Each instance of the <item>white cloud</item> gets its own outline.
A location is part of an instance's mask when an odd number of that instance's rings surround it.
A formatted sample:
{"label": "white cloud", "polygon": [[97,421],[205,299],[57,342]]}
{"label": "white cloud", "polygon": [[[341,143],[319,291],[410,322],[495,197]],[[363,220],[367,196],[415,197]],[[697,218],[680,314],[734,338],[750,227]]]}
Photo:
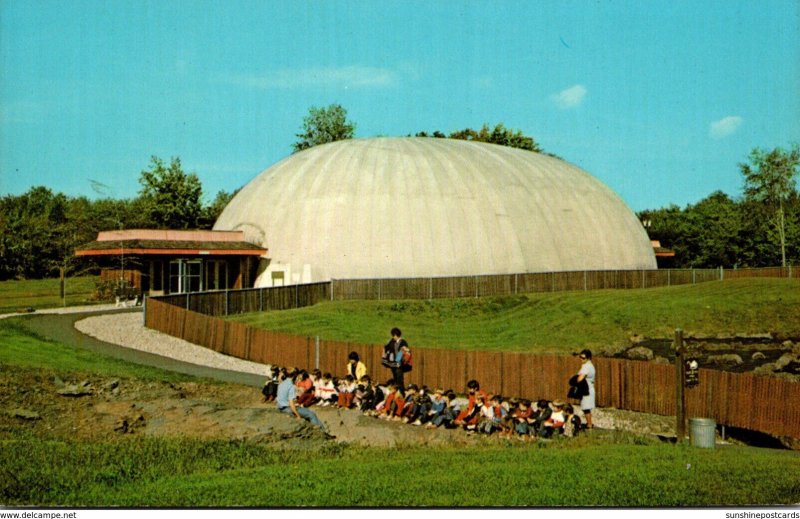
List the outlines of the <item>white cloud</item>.
{"label": "white cloud", "polygon": [[729,116],[721,119],[710,124],[709,133],[710,137],[717,140],[722,139],[736,132],[743,122],[742,118],[738,116]]}
{"label": "white cloud", "polygon": [[233,83],[243,86],[261,89],[279,89],[305,87],[331,86],[344,88],[375,87],[393,86],[398,80],[396,73],[389,69],[376,67],[354,66],[344,66],[342,67],[321,67],[301,69],[285,69],[263,75],[237,76],[230,79]]}
{"label": "white cloud", "polygon": [[567,109],[579,106],[583,101],[588,91],[583,85],[578,84],[568,88],[556,94],[551,95],[550,99],[554,102],[556,106],[562,109]]}

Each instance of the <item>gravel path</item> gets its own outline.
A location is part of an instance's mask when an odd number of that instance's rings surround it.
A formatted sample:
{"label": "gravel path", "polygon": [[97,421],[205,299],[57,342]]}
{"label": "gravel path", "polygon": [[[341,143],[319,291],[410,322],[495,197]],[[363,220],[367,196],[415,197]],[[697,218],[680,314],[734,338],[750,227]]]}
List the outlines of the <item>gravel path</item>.
{"label": "gravel path", "polygon": [[75,323],[76,329],[99,340],[125,347],[170,358],[189,363],[225,370],[262,375],[267,374],[265,365],[235,358],[144,327],[141,313],[136,312],[88,317]]}

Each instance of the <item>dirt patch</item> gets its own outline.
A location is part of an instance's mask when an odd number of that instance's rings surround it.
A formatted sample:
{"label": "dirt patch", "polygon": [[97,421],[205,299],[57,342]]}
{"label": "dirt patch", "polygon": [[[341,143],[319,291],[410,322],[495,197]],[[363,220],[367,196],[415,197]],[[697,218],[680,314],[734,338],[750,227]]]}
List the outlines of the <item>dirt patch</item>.
{"label": "dirt patch", "polygon": [[[207,439],[235,439],[273,444],[282,448],[306,448],[311,443],[331,441],[382,447],[401,445],[435,446],[496,441],[494,437],[466,434],[463,430],[429,429],[368,417],[355,410],[332,408],[312,408],[326,424],[335,439],[328,439],[320,430],[306,422],[279,412],[273,403],[263,403],[258,389],[235,384],[146,382],[136,379],[120,379],[104,377],[75,377],[63,380],[56,375],[24,370],[5,370],[0,375],[0,436],[11,437],[71,438],[92,441],[99,441],[133,435],[160,437],[191,437]],[[608,409],[597,409],[594,418],[597,427],[663,435],[673,434],[674,425],[669,418]],[[62,391],[76,387],[79,391]]]}

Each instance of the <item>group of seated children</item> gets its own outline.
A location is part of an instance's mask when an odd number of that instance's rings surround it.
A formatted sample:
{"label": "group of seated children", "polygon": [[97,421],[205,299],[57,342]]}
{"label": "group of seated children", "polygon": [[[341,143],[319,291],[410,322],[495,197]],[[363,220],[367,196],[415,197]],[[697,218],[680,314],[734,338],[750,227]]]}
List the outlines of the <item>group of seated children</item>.
{"label": "group of seated children", "polygon": [[[427,386],[412,384],[402,388],[392,380],[382,385],[374,384],[354,351],[349,357],[346,375],[340,379],[316,370],[309,373],[301,372],[297,382],[298,404],[308,408],[313,405],[338,407],[345,409],[355,408],[370,416],[428,427],[462,428],[471,432],[518,438],[525,441],[539,437],[548,439],[554,435],[574,436],[582,429],[581,418],[575,414],[572,406],[559,400],[551,401],[541,399],[534,403],[526,399],[506,399],[498,395],[489,396],[474,379],[467,382],[467,396],[458,396],[451,390],[436,389],[431,392]],[[278,384],[286,377],[286,368],[272,367],[272,374],[262,390],[265,402],[274,399]]]}
{"label": "group of seated children", "polygon": [[[321,373],[319,369],[308,372],[300,369],[296,383],[297,391],[297,404],[306,407],[317,405],[322,407],[333,406],[344,408],[362,407],[376,398],[375,390],[367,373],[366,367],[356,352],[351,352],[348,359],[347,374],[342,378],[333,377],[330,373]],[[263,401],[267,402],[275,399],[278,385],[287,375],[287,368],[275,366],[270,366],[270,374],[262,389]]]}

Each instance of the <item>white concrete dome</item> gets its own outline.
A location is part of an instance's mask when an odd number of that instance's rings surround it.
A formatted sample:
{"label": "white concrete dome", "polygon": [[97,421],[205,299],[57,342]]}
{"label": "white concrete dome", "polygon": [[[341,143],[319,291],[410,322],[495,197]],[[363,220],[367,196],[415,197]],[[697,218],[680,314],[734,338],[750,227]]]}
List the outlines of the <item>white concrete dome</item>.
{"label": "white concrete dome", "polygon": [[583,270],[656,269],[656,263],[651,243],[636,216],[613,191],[578,167],[552,157],[508,147],[459,140],[430,138],[376,138],[341,141],[315,147],[292,155],[259,174],[234,197],[216,222],[215,230],[244,230],[247,239],[268,249],[269,265],[256,281],[256,287],[336,279],[429,277]]}

